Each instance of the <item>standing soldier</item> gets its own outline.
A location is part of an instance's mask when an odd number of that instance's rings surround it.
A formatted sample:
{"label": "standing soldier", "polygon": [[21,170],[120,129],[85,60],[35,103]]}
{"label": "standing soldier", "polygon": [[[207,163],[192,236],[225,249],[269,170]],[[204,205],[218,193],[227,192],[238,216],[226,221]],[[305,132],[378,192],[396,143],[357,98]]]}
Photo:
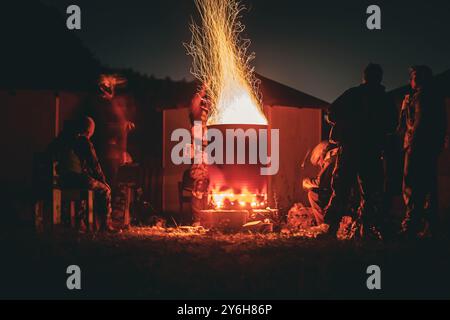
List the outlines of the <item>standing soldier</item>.
{"label": "standing soldier", "polygon": [[351,190],[357,179],[359,185],[360,197],[359,215],[361,224],[361,235],[381,237],[378,229],[381,218],[379,215],[382,199],[384,176],[382,161],[382,153],[387,133],[395,131],[397,117],[394,104],[388,98],[384,88],[381,84],[383,73],[381,66],[377,64],[368,64],[363,73],[363,82],[360,86],[352,88],[343,93],[329,108],[328,119],[333,126],[330,139],[339,145],[339,149],[336,164],[333,172],[332,185],[333,192],[325,212],[325,223],[329,224],[330,228],[329,232],[334,235],[338,229],[341,218],[348,204]]}
{"label": "standing soldier", "polygon": [[[204,158],[202,149],[207,145],[207,141],[204,139],[206,131],[206,124],[209,112],[209,108],[207,100],[205,99],[206,93],[206,88],[204,84],[200,91],[196,93],[191,102],[190,116],[192,128],[192,135],[193,139],[200,139],[200,141],[193,142],[193,146],[201,146],[202,150],[192,150],[193,157],[197,156],[199,151],[203,160]],[[201,210],[207,209],[208,203],[208,199],[209,177],[207,164],[202,161],[201,163],[193,163],[190,169],[190,176],[193,181],[192,196],[191,204],[192,208],[193,220],[198,221],[198,212]],[[202,137],[196,137],[194,126],[194,122],[201,122],[202,126]]]}
{"label": "standing soldier", "polygon": [[403,235],[414,237],[424,235],[425,228],[422,223],[426,222],[432,231],[436,225],[437,213],[437,158],[444,145],[446,128],[446,120],[444,100],[432,86],[432,70],[427,66],[412,66],[410,70],[410,85],[413,92],[405,96],[402,105],[399,130],[404,133],[404,152],[403,198],[406,206],[406,213],[401,228]]}

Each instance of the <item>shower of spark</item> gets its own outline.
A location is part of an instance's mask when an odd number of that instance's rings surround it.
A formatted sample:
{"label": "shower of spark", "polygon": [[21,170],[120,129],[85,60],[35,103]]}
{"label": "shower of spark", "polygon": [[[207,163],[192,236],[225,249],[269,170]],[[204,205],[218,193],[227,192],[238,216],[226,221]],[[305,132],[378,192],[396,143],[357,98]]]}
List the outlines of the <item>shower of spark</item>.
{"label": "shower of spark", "polygon": [[267,124],[267,120],[262,111],[260,99],[257,88],[257,81],[254,76],[254,70],[250,66],[250,61],[254,58],[254,54],[246,54],[251,41],[240,38],[240,33],[244,30],[244,26],[239,20],[241,11],[245,8],[236,0],[195,0],[196,5],[199,12],[200,23],[192,22],[190,26],[192,34],[192,41],[185,46],[193,59],[192,74],[206,86],[207,94],[211,107],[211,111],[207,123],[208,125],[221,124]]}

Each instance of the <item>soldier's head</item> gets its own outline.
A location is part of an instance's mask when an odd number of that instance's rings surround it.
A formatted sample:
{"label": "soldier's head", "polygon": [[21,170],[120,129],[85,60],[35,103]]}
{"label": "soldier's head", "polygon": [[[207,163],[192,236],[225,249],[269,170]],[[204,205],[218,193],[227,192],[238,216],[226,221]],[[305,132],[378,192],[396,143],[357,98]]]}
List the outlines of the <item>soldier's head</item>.
{"label": "soldier's head", "polygon": [[81,119],[79,127],[79,134],[88,137],[86,138],[91,138],[94,133],[95,129],[95,124],[94,120],[90,117],[85,117]]}
{"label": "soldier's head", "polygon": [[378,64],[371,63],[366,66],[366,67],[363,72],[363,83],[370,84],[380,84],[383,78],[383,71],[382,67]]}
{"label": "soldier's head", "polygon": [[431,68],[425,65],[418,65],[410,67],[409,72],[409,82],[412,89],[415,90],[422,88],[429,85],[432,81],[433,75]]}

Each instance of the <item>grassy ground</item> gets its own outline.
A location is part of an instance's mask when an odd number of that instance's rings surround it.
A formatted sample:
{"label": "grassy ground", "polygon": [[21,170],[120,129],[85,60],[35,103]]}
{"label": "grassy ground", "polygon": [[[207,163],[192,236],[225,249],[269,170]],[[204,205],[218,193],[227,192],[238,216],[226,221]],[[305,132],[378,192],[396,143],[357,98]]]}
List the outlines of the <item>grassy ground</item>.
{"label": "grassy ground", "polygon": [[[66,230],[59,230],[52,235],[36,236],[33,232],[8,230],[1,235],[0,297],[7,298],[139,298],[168,299],[202,298],[206,299],[223,298],[231,299],[254,298],[289,299],[310,298],[450,298],[450,246],[447,240],[431,240],[409,243],[402,242],[366,243],[346,242],[327,239],[307,239],[279,234],[257,235],[242,234],[228,235],[191,230],[169,232],[150,228],[135,228],[115,235],[81,234]],[[66,290],[66,267],[72,264],[80,265],[82,272],[82,291]],[[382,290],[370,292],[366,287],[366,268],[372,264],[380,265]]]}

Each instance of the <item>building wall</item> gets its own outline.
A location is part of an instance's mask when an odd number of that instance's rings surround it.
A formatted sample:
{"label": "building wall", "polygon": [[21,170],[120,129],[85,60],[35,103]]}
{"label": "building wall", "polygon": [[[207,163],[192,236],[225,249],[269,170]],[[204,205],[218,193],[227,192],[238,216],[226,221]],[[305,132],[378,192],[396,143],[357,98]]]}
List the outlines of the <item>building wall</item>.
{"label": "building wall", "polygon": [[3,123],[1,126],[1,132],[0,139],[3,151],[3,155],[0,159],[1,181],[10,185],[28,187],[31,185],[31,181],[33,153],[43,151],[56,135],[56,127],[62,128],[64,120],[71,118],[78,110],[83,94],[64,92],[59,93],[59,112],[57,106],[57,98],[54,91],[41,91],[21,90],[16,92],[0,91],[0,106],[3,113]]}
{"label": "building wall", "polygon": [[14,186],[27,186],[31,185],[32,162],[34,151],[43,150],[54,135],[55,121],[55,94],[49,91],[19,91],[12,93],[5,91],[0,91],[0,104],[4,117],[4,121],[1,127],[2,133],[0,136],[2,148],[2,155],[0,162],[1,177],[2,183]]}
{"label": "building wall", "polygon": [[0,107],[3,121],[0,127],[0,143],[2,150],[0,161],[0,199],[4,210],[0,213],[2,221],[18,219],[26,221],[31,218],[32,182],[33,160],[35,152],[42,152],[55,136],[58,121],[60,130],[64,121],[69,118],[77,111],[83,96],[82,94],[63,92],[59,93],[59,112],[57,112],[57,99],[54,91],[32,90],[19,90],[12,92],[0,90]]}
{"label": "building wall", "polygon": [[300,202],[308,206],[307,194],[302,189],[302,180],[306,177],[314,177],[317,173],[317,169],[310,164],[309,159],[306,160],[303,170],[301,166],[308,152],[321,141],[321,123],[322,113],[320,109],[297,108],[278,106],[266,108],[269,121],[270,128],[280,130],[280,139],[279,143],[280,157],[280,166],[278,174],[269,177],[269,203],[273,206],[274,197],[278,197],[278,204],[281,209],[289,209],[293,203]]}
{"label": "building wall", "polygon": [[191,124],[190,123],[189,116],[190,108],[182,108],[180,109],[169,109],[163,111],[163,133],[162,137],[163,145],[163,179],[162,208],[164,212],[176,212],[179,210],[178,191],[178,182],[181,181],[182,177],[184,171],[189,169],[191,165],[175,165],[171,160],[171,149],[178,143],[170,141],[171,134],[175,129],[182,128],[188,129],[190,131]]}

